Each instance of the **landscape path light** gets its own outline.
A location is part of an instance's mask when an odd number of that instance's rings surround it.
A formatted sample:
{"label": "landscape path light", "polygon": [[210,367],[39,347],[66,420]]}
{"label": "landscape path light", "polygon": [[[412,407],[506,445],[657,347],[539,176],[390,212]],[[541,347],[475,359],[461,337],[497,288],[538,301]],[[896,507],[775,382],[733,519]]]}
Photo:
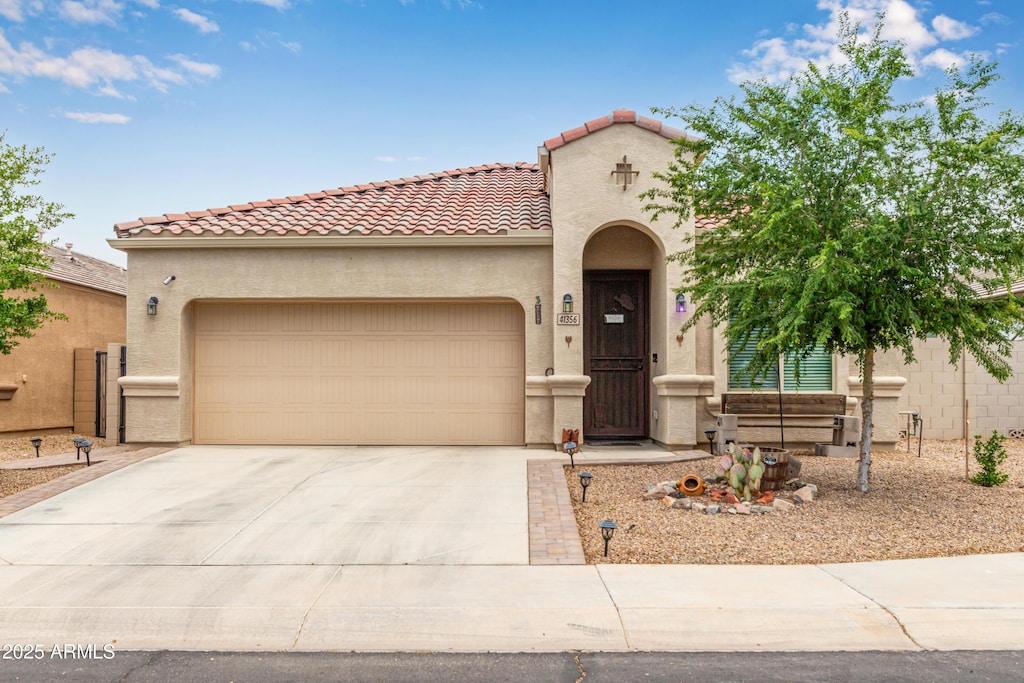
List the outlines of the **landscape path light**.
{"label": "landscape path light", "polygon": [[90,457],[90,453],[93,445],[92,441],[87,440],[83,440],[81,447],[82,451],[86,454],[87,466],[91,465]]}
{"label": "landscape path light", "polygon": [[31,444],[35,447],[36,454],[37,459],[40,456],[39,451],[42,440],[40,437],[34,437],[30,439]]}
{"label": "landscape path light", "polygon": [[585,503],[586,499],[586,493],[588,488],[592,481],[592,474],[585,472],[581,472],[579,476],[582,489],[582,495],[581,502]]}
{"label": "landscape path light", "polygon": [[72,440],[76,448],[76,460],[80,459],[82,447],[87,440],[83,437],[74,437]]}
{"label": "landscape path light", "polygon": [[706,429],[704,433],[709,443],[709,452],[711,455],[715,455],[714,442],[714,438],[716,434],[716,429]]}
{"label": "landscape path light", "polygon": [[617,526],[615,522],[609,519],[605,519],[598,524],[604,541],[604,557],[608,557],[608,550],[609,542],[613,536]]}

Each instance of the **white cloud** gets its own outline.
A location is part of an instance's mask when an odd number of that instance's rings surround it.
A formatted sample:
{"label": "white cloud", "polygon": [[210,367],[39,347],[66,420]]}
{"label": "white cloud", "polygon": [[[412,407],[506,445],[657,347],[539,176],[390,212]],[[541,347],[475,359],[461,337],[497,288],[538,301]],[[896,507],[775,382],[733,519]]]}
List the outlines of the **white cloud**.
{"label": "white cloud", "polygon": [[66,112],[65,117],[82,123],[91,124],[127,124],[131,119],[127,116],[121,114],[111,113],[87,112]]}
{"label": "white cloud", "polygon": [[999,24],[1006,25],[1011,23],[1011,19],[1005,15],[997,12],[988,12],[980,17],[979,22],[984,25]]}
{"label": "white cloud", "polygon": [[257,49],[253,44],[248,41],[242,41],[238,44],[242,47],[242,49],[248,52],[253,52]]}
{"label": "white cloud", "polygon": [[[862,35],[873,31],[878,13],[885,12],[885,22],[880,33],[882,40],[899,40],[905,45],[908,57],[913,65],[936,66],[948,62],[953,53],[938,46],[940,41],[961,39],[977,33],[978,28],[944,15],[939,15],[932,20],[932,31],[919,15],[920,10],[905,0],[818,0],[817,9],[828,12],[828,20],[818,24],[804,24],[802,34],[796,37],[770,37],[756,40],[750,49],[742,51],[745,60],[731,65],[727,70],[728,78],[735,83],[761,78],[771,82],[780,82],[805,67],[810,61],[822,68],[843,61],[844,57],[837,48],[836,39],[842,15],[846,14],[852,22],[861,26]],[[927,52],[930,57],[926,60],[920,56]],[[954,55],[959,61],[963,55]],[[793,33],[791,26],[786,34]]]}
{"label": "white cloud", "polygon": [[0,15],[12,21],[19,22],[23,21],[24,17],[22,13],[20,0],[0,0]]}
{"label": "white cloud", "polygon": [[202,33],[208,33],[219,32],[219,27],[217,23],[204,16],[184,8],[174,10],[174,14],[183,21],[196,27]]}
{"label": "white cloud", "polygon": [[141,4],[151,9],[158,9],[160,5],[158,0],[134,0],[139,4]]}
{"label": "white cloud", "polygon": [[12,47],[0,29],[0,73],[20,77],[40,77],[49,78],[77,88],[96,88],[96,94],[115,97],[123,96],[115,84],[141,82],[161,92],[167,92],[170,85],[185,85],[188,81],[187,76],[198,78],[216,77],[220,72],[219,66],[191,61],[180,55],[170,57],[174,65],[170,67],[156,65],[145,56],[121,54],[92,47],[79,48],[66,56],[50,54],[27,42]]}
{"label": "white cloud", "polygon": [[969,37],[977,33],[979,29],[966,23],[955,20],[945,15],[938,15],[932,21],[932,26],[941,40],[958,40]]}
{"label": "white cloud", "polygon": [[103,23],[115,25],[120,16],[123,6],[114,0],[62,0],[60,7],[60,13],[62,17],[74,23],[98,24]]}
{"label": "white cloud", "polygon": [[302,48],[302,43],[295,41],[279,41],[279,44],[283,47],[292,52],[295,53],[301,52]]}
{"label": "white cloud", "polygon": [[115,87],[112,84],[108,83],[99,87],[96,92],[99,95],[121,99],[135,101],[136,97],[123,94]]}
{"label": "white cloud", "polygon": [[206,78],[215,78],[219,76],[221,72],[220,67],[214,64],[203,63],[190,60],[183,55],[179,54],[169,56],[169,58],[178,64],[184,70],[194,75]]}
{"label": "white cloud", "polygon": [[924,56],[921,61],[925,66],[932,66],[944,70],[956,65],[962,67],[966,65],[970,60],[972,56],[985,57],[985,53],[973,53],[969,52],[957,53],[951,51],[943,48],[939,48]]}
{"label": "white cloud", "polygon": [[247,2],[259,4],[280,10],[284,10],[290,7],[290,0],[242,0],[243,2]]}
{"label": "white cloud", "polygon": [[412,162],[424,161],[428,158],[424,156],[414,155],[415,156],[411,156],[407,157],[407,161],[414,161]]}
{"label": "white cloud", "polygon": [[393,156],[389,156],[383,155],[385,156],[378,156],[374,157],[374,161],[386,163],[392,163],[397,161],[397,158]]}

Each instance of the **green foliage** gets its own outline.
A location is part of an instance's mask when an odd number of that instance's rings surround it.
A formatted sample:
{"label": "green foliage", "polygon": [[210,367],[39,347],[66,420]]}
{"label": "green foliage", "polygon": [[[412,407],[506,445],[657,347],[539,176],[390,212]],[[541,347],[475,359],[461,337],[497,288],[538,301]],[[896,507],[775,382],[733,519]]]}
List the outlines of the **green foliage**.
{"label": "green foliage", "polygon": [[65,317],[49,310],[45,296],[38,291],[38,286],[45,283],[44,272],[50,262],[45,253],[47,244],[40,236],[71,216],[58,204],[47,202],[40,196],[23,193],[23,187],[37,185],[39,176],[50,157],[39,148],[15,147],[4,142],[5,135],[0,134],[0,353],[7,355],[19,344],[18,339],[33,336],[33,331],[49,320]]}
{"label": "green foliage", "polygon": [[740,98],[718,98],[713,105],[658,110],[664,115],[677,116],[696,137],[678,140],[674,161],[659,177],[667,187],[645,194],[654,216],[673,215],[679,225],[695,215],[717,218],[718,226],[690,238],[684,250],[670,257],[684,266],[681,287],[699,306],[683,326],[684,332],[705,317],[723,328],[731,347],[755,346],[746,372],[753,378],[770,376],[781,354],[805,358],[817,346],[833,354],[849,354],[858,359],[864,386],[860,489],[867,490],[875,351],[900,350],[907,362],[913,362],[913,340],[937,335],[949,343],[953,364],[967,351],[998,380],[1010,376],[1008,333],[1024,324],[1024,308],[1012,297],[978,297],[977,290],[990,293],[1024,276],[1024,120],[1010,113],[986,119],[983,91],[998,78],[995,64],[975,60],[962,71],[950,70],[931,107],[922,101],[896,102],[893,86],[914,72],[901,44],[880,40],[882,16],[873,34],[864,38],[847,19],[840,23],[839,49],[846,61],[823,68],[811,64],[782,83],[746,82]]}
{"label": "green foliage", "polygon": [[1007,456],[1004,445],[1005,437],[994,430],[992,434],[988,439],[982,440],[980,435],[975,437],[974,450],[974,457],[983,469],[970,478],[971,482],[978,485],[988,487],[1000,485],[1008,479],[1008,474],[999,470],[999,466],[1006,460]]}
{"label": "green foliage", "polygon": [[743,500],[749,501],[760,492],[760,484],[765,469],[762,462],[759,448],[755,448],[753,453],[745,449],[737,448],[734,443],[730,443],[726,452],[720,458],[715,470],[715,475],[717,479],[728,482],[730,491]]}

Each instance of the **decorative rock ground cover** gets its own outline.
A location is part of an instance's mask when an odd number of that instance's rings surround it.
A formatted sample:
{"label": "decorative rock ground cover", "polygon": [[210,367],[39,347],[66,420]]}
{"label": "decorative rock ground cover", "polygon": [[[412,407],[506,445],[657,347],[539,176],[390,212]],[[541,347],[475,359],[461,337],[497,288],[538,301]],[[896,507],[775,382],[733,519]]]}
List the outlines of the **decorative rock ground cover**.
{"label": "decorative rock ground cover", "polygon": [[[724,493],[715,501],[711,492],[724,490],[709,484],[703,495],[691,497],[679,493],[678,482],[690,472],[709,482],[713,481],[714,459],[655,465],[594,465],[586,468],[593,476],[585,504],[580,502],[579,467],[564,469],[587,563],[718,564],[792,564],[831,563],[1024,551],[1024,440],[1006,440],[1009,457],[1002,468],[1011,476],[1001,487],[984,488],[965,481],[964,442],[925,442],[921,458],[911,451],[877,452],[873,455],[870,493],[863,494],[855,490],[857,459],[826,458],[803,452],[794,453],[802,460],[801,474],[776,493],[773,500],[744,505],[727,501]],[[603,519],[613,519],[619,527],[609,545],[609,558],[602,557],[604,546],[597,525]],[[972,475],[979,467],[970,456],[968,469]]]}

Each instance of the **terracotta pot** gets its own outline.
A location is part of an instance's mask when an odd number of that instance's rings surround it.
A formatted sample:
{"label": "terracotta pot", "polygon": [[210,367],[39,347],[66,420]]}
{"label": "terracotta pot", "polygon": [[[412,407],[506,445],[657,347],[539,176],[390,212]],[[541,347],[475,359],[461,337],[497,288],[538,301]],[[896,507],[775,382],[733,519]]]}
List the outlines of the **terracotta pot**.
{"label": "terracotta pot", "polygon": [[703,495],[705,490],[705,482],[695,474],[687,474],[679,481],[679,488],[685,495],[693,497]]}

